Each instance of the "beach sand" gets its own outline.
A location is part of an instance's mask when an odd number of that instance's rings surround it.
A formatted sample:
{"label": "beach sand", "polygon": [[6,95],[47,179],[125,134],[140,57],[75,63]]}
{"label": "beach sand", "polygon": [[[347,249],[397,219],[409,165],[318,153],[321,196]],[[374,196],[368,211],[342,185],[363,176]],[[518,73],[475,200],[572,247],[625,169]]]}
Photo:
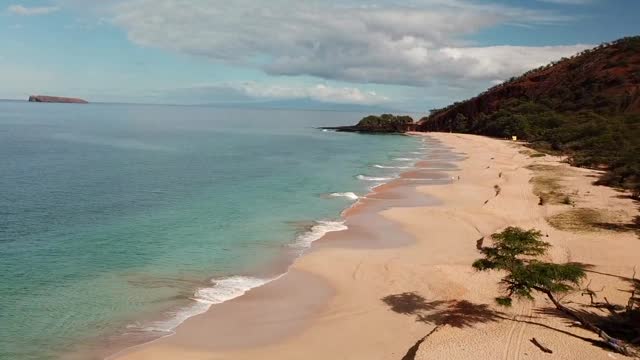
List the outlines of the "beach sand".
{"label": "beach sand", "polygon": [[[419,164],[400,179],[379,188],[344,214],[349,230],[327,234],[291,266],[290,271],[279,279],[226,303],[214,306],[206,313],[189,319],[176,329],[176,334],[125,351],[111,358],[125,360],[208,359],[454,359],[623,359],[621,355],[611,353],[590,342],[597,337],[558,314],[546,299],[518,302],[508,309],[494,305],[493,299],[498,293],[499,273],[476,273],[470,265],[479,255],[476,247],[479,240],[507,226],[541,229],[553,247],[549,256],[557,262],[574,261],[592,265],[589,275],[592,287],[613,302],[622,303],[628,294],[617,290],[629,288],[623,277],[631,277],[634,265],[640,265],[640,240],[635,232],[586,228],[574,219],[556,215],[583,209],[599,209],[606,220],[621,224],[631,221],[637,212],[635,204],[613,189],[591,185],[597,173],[590,170],[571,168],[556,157],[531,157],[516,143],[468,135],[430,133],[423,135],[431,150]],[[556,193],[561,191],[571,198],[566,204],[549,201],[542,205],[533,188],[550,182],[535,182],[542,176],[553,179]],[[588,298],[573,293],[563,300],[577,309],[588,302]],[[529,341],[535,337],[555,352],[546,355]],[[546,218],[551,218],[561,230],[550,225]]]}

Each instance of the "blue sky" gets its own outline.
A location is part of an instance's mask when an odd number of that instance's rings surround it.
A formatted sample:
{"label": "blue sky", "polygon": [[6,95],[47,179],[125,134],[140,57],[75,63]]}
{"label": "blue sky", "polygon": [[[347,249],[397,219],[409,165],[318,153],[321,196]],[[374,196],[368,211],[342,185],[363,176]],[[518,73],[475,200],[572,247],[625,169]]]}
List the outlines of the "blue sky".
{"label": "blue sky", "polygon": [[274,0],[268,1],[242,0],[229,1],[213,0],[20,0],[1,3],[0,20],[3,35],[0,41],[0,98],[23,99],[34,93],[83,97],[91,101],[195,104],[262,101],[295,99],[383,106],[416,111],[423,111],[469,97],[491,85],[531,68],[602,42],[640,33],[640,1],[632,0],[476,0],[385,0],[375,1],[353,0]]}

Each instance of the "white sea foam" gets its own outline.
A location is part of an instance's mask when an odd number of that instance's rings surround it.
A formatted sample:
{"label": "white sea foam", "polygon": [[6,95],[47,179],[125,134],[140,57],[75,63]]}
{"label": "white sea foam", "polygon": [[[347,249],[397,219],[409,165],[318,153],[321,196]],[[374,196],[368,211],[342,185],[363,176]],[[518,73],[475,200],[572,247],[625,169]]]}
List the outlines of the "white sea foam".
{"label": "white sea foam", "polygon": [[330,232],[343,231],[348,229],[348,228],[343,221],[316,221],[316,224],[312,226],[310,230],[299,236],[296,242],[291,246],[297,248],[306,248],[310,247],[313,242],[321,238],[326,234]]}
{"label": "white sea foam", "polygon": [[209,305],[222,303],[240,296],[247,292],[249,290],[263,285],[275,279],[266,279],[244,276],[232,276],[225,278],[212,280],[213,286],[198,289],[195,293],[194,300],[201,303],[209,304]]}
{"label": "white sea foam", "polygon": [[[136,324],[129,325],[129,328],[141,328],[145,331],[150,331],[171,334],[175,328],[189,318],[204,313],[213,305],[223,303],[241,296],[252,289],[264,285],[280,278],[283,274],[272,278],[261,278],[246,276],[234,276],[212,279],[211,286],[198,288],[191,299],[195,302],[192,305],[181,309],[170,315],[169,320],[156,321],[141,327]],[[313,242],[321,238],[326,234],[330,232],[341,231],[348,229],[343,221],[317,221],[310,230],[299,236],[296,241],[291,246],[295,248],[304,249],[310,247]],[[352,193],[343,193],[348,194],[356,195]]]}
{"label": "white sea foam", "polygon": [[[191,299],[195,302],[190,306],[181,309],[172,314],[168,320],[154,322],[143,327],[147,331],[152,331],[170,334],[175,328],[189,318],[206,312],[213,305],[223,303],[241,296],[253,288],[259,287],[277,279],[285,274],[272,278],[261,278],[246,276],[233,276],[211,280],[211,286],[198,288]],[[303,250],[309,248],[312,244],[328,233],[347,230],[348,228],[343,221],[317,221],[309,230],[298,237],[291,247]],[[396,177],[377,177],[362,175],[357,175],[358,180],[373,182],[369,189],[373,190],[377,187],[395,178]],[[352,192],[337,192],[329,194],[329,196],[346,198],[356,202],[360,197]],[[376,164],[372,166],[381,169],[411,169],[411,166],[386,166]],[[417,161],[421,159],[400,157],[393,160],[400,161]],[[423,154],[418,151],[411,154]]]}
{"label": "white sea foam", "polygon": [[229,277],[221,278],[211,280],[212,285],[209,287],[203,287],[196,290],[192,299],[196,302],[193,305],[179,310],[168,320],[162,321],[156,321],[145,327],[146,331],[167,332],[172,332],[176,327],[189,318],[204,313],[209,309],[211,305],[218,304],[231,300],[240,296],[252,289],[263,285],[275,280],[279,277],[265,279],[245,276],[233,276]]}
{"label": "white sea foam", "polygon": [[341,193],[333,193],[329,195],[332,197],[342,197],[347,198],[354,201],[359,199],[359,196],[352,192],[345,192]]}
{"label": "white sea foam", "polygon": [[378,181],[378,182],[382,181],[386,181],[393,180],[393,178],[389,177],[372,177],[363,175],[359,175],[358,174],[357,179],[365,181]]}
{"label": "white sea foam", "polygon": [[[179,310],[172,314],[168,320],[158,321],[148,324],[142,329],[149,331],[167,333],[172,333],[175,328],[189,318],[204,313],[213,305],[223,303],[241,296],[251,289],[264,285],[279,278],[285,274],[276,277],[270,278],[261,278],[245,276],[235,276],[213,279],[211,281],[211,286],[198,288],[193,295],[194,304]],[[315,225],[308,231],[298,237],[297,241],[290,246],[297,248],[304,249],[309,247],[313,242],[321,238],[327,233],[337,231],[342,231],[348,229],[344,222],[334,221],[317,221]],[[129,328],[134,328],[139,326],[133,325]]]}
{"label": "white sea foam", "polygon": [[406,166],[387,166],[375,164],[374,163],[373,167],[381,169],[411,169],[414,167]]}

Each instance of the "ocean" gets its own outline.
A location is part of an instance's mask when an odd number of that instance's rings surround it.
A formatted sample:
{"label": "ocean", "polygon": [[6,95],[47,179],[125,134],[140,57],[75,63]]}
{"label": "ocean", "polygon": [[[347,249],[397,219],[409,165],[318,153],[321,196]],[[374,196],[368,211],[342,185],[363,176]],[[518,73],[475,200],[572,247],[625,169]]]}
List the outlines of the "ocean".
{"label": "ocean", "polygon": [[80,345],[98,346],[126,334],[166,335],[181,322],[213,305],[233,298],[280,275],[293,258],[328,231],[344,229],[339,213],[375,186],[390,180],[410,164],[422,142],[408,136],[368,135],[322,131],[316,127],[353,124],[366,114],[350,112],[232,109],[205,107],[96,104],[82,105],[0,102],[0,359],[55,359],[78,350]]}

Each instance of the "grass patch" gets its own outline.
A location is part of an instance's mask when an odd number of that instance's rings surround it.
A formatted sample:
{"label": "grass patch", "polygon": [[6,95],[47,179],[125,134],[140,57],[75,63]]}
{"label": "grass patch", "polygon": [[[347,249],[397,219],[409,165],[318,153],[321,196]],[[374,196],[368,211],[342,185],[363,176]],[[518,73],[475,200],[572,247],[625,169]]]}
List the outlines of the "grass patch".
{"label": "grass patch", "polygon": [[549,204],[561,204],[565,200],[566,194],[562,191],[563,189],[559,182],[560,179],[558,177],[542,175],[533,177],[530,181],[533,185],[533,190],[534,194],[540,198],[540,205]]}
{"label": "grass patch", "polygon": [[590,232],[604,230],[619,232],[627,232],[632,231],[640,234],[640,224],[637,219],[630,223],[625,223],[620,220],[616,213],[601,209],[583,208],[577,208],[554,215],[546,219],[554,227],[560,230],[579,232]]}
{"label": "grass patch", "polygon": [[563,204],[572,205],[573,201],[569,197],[564,188],[560,183],[562,177],[570,173],[564,168],[560,166],[556,166],[540,164],[534,164],[526,167],[534,172],[536,175],[529,181],[533,186],[533,193],[538,196],[540,200],[539,205],[552,204]]}
{"label": "grass patch", "polygon": [[547,154],[543,153],[530,149],[526,149],[518,151],[520,154],[529,156],[530,158],[534,158],[545,157],[546,155]]}
{"label": "grass patch", "polygon": [[570,231],[594,231],[599,229],[594,225],[603,222],[604,218],[603,214],[597,210],[586,208],[578,208],[563,212],[547,218],[547,221],[554,227],[561,230]]}
{"label": "grass patch", "polygon": [[567,197],[566,195],[562,201],[563,204],[568,205],[574,205],[574,203],[572,199],[567,194]]}
{"label": "grass patch", "polygon": [[555,172],[559,173],[562,172],[560,168],[561,166],[552,165],[540,164],[533,164],[526,167],[528,169],[537,172]]}
{"label": "grass patch", "polygon": [[534,153],[529,155],[531,158],[535,158],[544,157],[547,155],[543,153]]}

